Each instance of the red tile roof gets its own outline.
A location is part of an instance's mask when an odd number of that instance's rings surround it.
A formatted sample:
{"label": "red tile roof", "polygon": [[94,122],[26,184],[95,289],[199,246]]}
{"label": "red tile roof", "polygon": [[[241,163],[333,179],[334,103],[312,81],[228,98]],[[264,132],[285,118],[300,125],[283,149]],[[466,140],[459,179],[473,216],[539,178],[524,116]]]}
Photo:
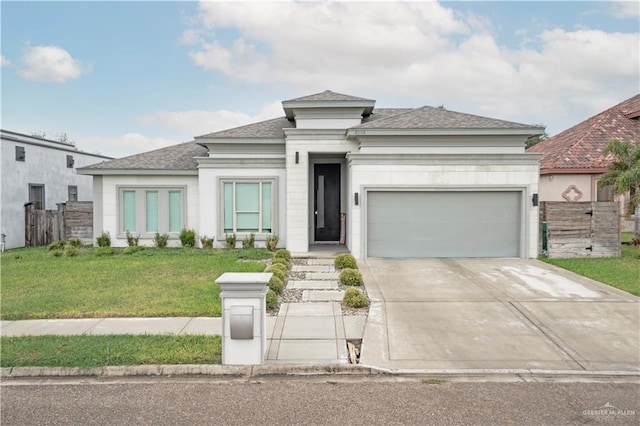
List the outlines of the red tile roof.
{"label": "red tile roof", "polygon": [[540,161],[541,169],[541,174],[564,173],[602,173],[613,160],[611,156],[602,157],[602,152],[609,141],[617,139],[635,144],[640,140],[640,93],[631,98],[600,113],[528,149],[527,152],[543,153]]}

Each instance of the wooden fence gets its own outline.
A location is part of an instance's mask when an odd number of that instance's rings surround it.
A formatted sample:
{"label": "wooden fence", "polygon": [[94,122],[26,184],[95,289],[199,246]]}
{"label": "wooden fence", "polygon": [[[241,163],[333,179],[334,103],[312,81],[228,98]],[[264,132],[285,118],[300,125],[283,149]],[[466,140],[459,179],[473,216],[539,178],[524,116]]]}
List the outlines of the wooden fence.
{"label": "wooden fence", "polygon": [[38,246],[44,246],[58,240],[72,238],[77,238],[82,240],[86,243],[91,243],[93,236],[93,202],[80,201],[76,202],[58,203],[58,210],[38,210],[33,203],[29,203],[25,204],[25,244],[27,247]]}
{"label": "wooden fence", "polygon": [[613,257],[620,256],[620,231],[619,204],[615,202],[540,202],[541,241],[542,249],[551,258],[588,257]]}

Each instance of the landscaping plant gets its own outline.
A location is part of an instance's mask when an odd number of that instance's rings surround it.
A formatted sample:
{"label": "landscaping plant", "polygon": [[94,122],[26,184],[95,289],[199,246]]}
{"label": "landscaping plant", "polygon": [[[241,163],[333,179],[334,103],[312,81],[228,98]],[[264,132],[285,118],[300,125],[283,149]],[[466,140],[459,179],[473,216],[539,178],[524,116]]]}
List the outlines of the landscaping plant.
{"label": "landscaping plant", "polygon": [[358,269],[356,260],[354,256],[349,253],[342,253],[337,255],[334,261],[334,265],[336,269],[343,269],[347,268],[354,269]]}
{"label": "landscaping plant", "polygon": [[249,249],[253,249],[255,245],[255,237],[254,233],[249,233],[242,242],[242,246],[245,250]]}
{"label": "landscaping plant", "polygon": [[363,278],[361,273],[357,270],[349,268],[344,268],[339,275],[339,282],[344,285],[351,286],[361,286],[363,283]]}
{"label": "landscaping plant", "polygon": [[269,282],[268,281],[268,286],[270,290],[277,294],[281,294],[284,288],[284,282],[275,274],[273,274]]}
{"label": "landscaping plant", "polygon": [[275,251],[277,249],[277,245],[279,240],[278,236],[274,234],[271,234],[266,237],[265,244],[266,248],[271,251]]}
{"label": "landscaping plant", "polygon": [[160,234],[156,231],[154,238],[154,243],[155,247],[159,248],[163,248],[167,247],[168,240],[169,236],[166,234]]}
{"label": "landscaping plant", "polygon": [[231,234],[226,234],[225,239],[225,248],[228,249],[235,249],[236,247],[237,238],[235,233]]}
{"label": "landscaping plant", "polygon": [[195,230],[183,228],[180,233],[179,238],[181,242],[182,247],[186,247],[191,248],[195,247],[196,241],[196,234]]}
{"label": "landscaping plant", "polygon": [[101,235],[100,236],[96,238],[96,240],[98,247],[110,247],[111,245],[111,239],[110,235],[108,231],[103,231]]}
{"label": "landscaping plant", "polygon": [[287,277],[287,273],[278,268],[274,268],[271,266],[265,270],[265,272],[270,273],[277,277],[283,282],[285,282]]}
{"label": "landscaping plant", "polygon": [[136,235],[132,234],[128,231],[127,230],[126,235],[127,243],[129,247],[137,247],[139,244],[139,235]]}
{"label": "landscaping plant", "polygon": [[266,294],[266,309],[269,311],[273,311],[277,309],[278,305],[278,300],[277,296],[272,290],[268,290]]}
{"label": "landscaping plant", "polygon": [[215,237],[209,238],[206,236],[202,236],[200,240],[202,245],[202,248],[205,249],[211,249],[213,248]]}
{"label": "landscaping plant", "polygon": [[288,261],[292,260],[291,259],[291,253],[286,249],[278,249],[274,254],[274,258],[282,258]]}
{"label": "landscaping plant", "polygon": [[365,295],[359,290],[355,288],[351,287],[346,289],[343,298],[343,303],[347,306],[354,308],[358,308],[367,307],[369,303]]}
{"label": "landscaping plant", "polygon": [[290,267],[290,262],[283,258],[274,258],[272,262],[273,265],[278,264],[284,265],[287,269],[287,271]]}

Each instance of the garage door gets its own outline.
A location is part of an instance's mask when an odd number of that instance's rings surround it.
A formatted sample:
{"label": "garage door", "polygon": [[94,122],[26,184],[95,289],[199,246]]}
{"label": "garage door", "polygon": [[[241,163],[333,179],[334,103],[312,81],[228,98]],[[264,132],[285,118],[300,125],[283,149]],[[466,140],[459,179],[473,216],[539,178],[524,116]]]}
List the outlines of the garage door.
{"label": "garage door", "polygon": [[520,257],[521,204],[521,192],[501,192],[485,191],[463,192],[443,192],[369,191],[367,195],[367,256],[372,257]]}

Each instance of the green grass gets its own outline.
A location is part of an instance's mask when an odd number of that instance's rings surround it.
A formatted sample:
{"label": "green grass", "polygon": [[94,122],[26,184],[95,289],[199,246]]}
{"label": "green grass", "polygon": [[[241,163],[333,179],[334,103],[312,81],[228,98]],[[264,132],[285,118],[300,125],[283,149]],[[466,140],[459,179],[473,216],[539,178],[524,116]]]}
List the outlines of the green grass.
{"label": "green grass", "polygon": [[[545,257],[541,257],[542,261],[549,263],[601,282],[635,295],[640,297],[640,247],[636,247],[624,245],[621,248],[622,253],[621,257],[605,258],[585,258],[563,259],[550,259]],[[623,234],[623,242],[627,236]]]}
{"label": "green grass", "polygon": [[32,366],[47,367],[80,367],[87,368],[105,366],[164,364],[221,364],[221,336],[194,336],[144,335],[140,336],[124,335],[94,336],[87,335],[75,336],[46,336],[12,337],[5,337],[0,340],[1,347],[0,366],[5,367]]}
{"label": "green grass", "polygon": [[[3,320],[108,317],[220,316],[220,289],[214,282],[223,272],[262,272],[265,264],[257,260],[272,255],[265,250],[241,250],[159,249],[149,249],[125,256],[119,248],[113,256],[96,256],[93,248],[81,247],[75,257],[55,256],[53,251],[48,251],[44,248],[33,248],[13,250],[3,253],[1,257],[1,274],[2,295],[0,316]],[[238,262],[240,258],[253,260]]]}

